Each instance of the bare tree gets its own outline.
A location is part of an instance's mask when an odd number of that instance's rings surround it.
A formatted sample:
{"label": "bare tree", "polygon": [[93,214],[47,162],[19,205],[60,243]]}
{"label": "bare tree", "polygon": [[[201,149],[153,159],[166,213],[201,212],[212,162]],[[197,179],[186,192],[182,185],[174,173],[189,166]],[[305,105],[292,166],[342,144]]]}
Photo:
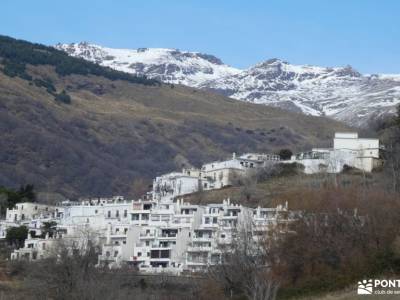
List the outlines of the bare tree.
{"label": "bare tree", "polygon": [[226,291],[232,295],[233,293],[242,294],[248,298],[254,300],[271,300],[275,299],[279,286],[279,279],[274,275],[272,270],[273,256],[268,245],[272,241],[266,235],[260,236],[255,235],[251,224],[246,224],[235,231],[232,243],[221,248],[221,262],[209,268],[208,275],[214,280],[222,285]]}

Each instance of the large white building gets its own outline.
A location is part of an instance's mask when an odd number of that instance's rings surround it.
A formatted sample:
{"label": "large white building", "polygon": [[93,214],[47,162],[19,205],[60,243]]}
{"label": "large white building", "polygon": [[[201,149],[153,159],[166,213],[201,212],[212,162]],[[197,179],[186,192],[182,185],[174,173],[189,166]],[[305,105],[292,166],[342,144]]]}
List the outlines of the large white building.
{"label": "large white building", "polygon": [[359,138],[357,133],[350,132],[348,133],[335,133],[333,141],[333,148],[313,148],[312,151],[299,153],[293,156],[291,161],[284,161],[287,162],[296,162],[302,164],[304,167],[304,172],[310,174],[323,172],[332,173],[338,173],[342,172],[345,166],[356,168],[365,172],[370,172],[375,168],[381,165],[380,152],[383,148],[379,143],[379,139],[365,138]]}

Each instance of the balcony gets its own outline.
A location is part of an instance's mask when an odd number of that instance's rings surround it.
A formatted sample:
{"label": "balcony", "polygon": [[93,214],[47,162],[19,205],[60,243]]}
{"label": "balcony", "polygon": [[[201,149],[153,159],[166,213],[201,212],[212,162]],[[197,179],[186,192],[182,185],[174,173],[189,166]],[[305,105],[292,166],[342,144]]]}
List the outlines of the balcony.
{"label": "balcony", "polygon": [[207,264],[207,263],[203,261],[199,261],[189,260],[186,262],[186,265],[191,266],[206,266]]}
{"label": "balcony", "polygon": [[150,258],[150,263],[168,263],[172,260],[169,258]]}
{"label": "balcony", "polygon": [[151,250],[170,250],[173,248],[170,246],[168,246],[160,244],[152,244],[151,246]]}
{"label": "balcony", "polygon": [[206,246],[190,246],[187,248],[187,252],[210,252],[212,251],[212,247]]}
{"label": "balcony", "polygon": [[212,240],[212,238],[210,237],[193,237],[192,240],[194,242],[211,242]]}
{"label": "balcony", "polygon": [[154,233],[140,233],[140,239],[154,239],[156,236]]}

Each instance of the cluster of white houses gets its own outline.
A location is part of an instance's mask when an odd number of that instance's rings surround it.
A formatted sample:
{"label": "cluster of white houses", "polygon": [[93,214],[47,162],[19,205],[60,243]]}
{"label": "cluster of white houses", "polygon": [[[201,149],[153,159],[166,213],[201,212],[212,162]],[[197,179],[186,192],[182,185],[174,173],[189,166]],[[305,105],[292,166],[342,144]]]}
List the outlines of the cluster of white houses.
{"label": "cluster of white houses", "polygon": [[[124,264],[133,265],[142,271],[157,272],[161,270],[179,273],[183,271],[198,271],[221,260],[221,249],[233,242],[236,234],[242,227],[250,231],[255,240],[273,230],[284,230],[292,216],[286,205],[272,208],[251,208],[231,203],[228,198],[217,204],[197,205],[182,202],[180,196],[202,190],[218,189],[231,184],[230,179],[233,173],[245,176],[250,170],[264,167],[281,161],[278,155],[246,154],[238,157],[234,156],[228,160],[205,164],[199,169],[185,169],[180,172],[173,172],[156,178],[153,183],[153,190],[140,200],[126,200],[121,196],[110,198],[88,199],[78,202],[66,201],[57,206],[50,206],[34,203],[19,203],[12,209],[7,210],[6,219],[0,222],[0,238],[5,238],[7,228],[23,225],[28,226],[29,234],[23,247],[14,251],[10,259],[23,259],[34,260],[44,258],[52,254],[61,241],[80,242],[89,234],[102,249],[97,263],[118,267]],[[304,164],[306,173],[325,172],[339,172],[347,165],[371,172],[379,159],[379,140],[358,138],[357,134],[349,133],[336,133],[333,149],[314,149],[310,152],[295,155],[288,162],[296,162]],[[55,227],[51,234],[43,232],[43,225],[52,221]]]}
{"label": "cluster of white houses", "polygon": [[[143,271],[152,272],[165,271],[177,273],[184,271],[201,271],[208,265],[220,262],[222,245],[231,244],[240,227],[250,230],[255,239],[273,229],[283,230],[289,219],[287,207],[283,206],[272,208],[250,208],[230,203],[229,198],[218,204],[194,205],[168,197],[157,200],[151,198],[134,201],[126,201],[122,196],[108,199],[93,199],[62,206],[40,206],[46,213],[39,212],[35,214],[39,209],[35,203],[18,203],[16,208],[8,211],[7,220],[1,225],[16,226],[24,225],[28,227],[29,235],[23,247],[13,251],[11,259],[37,260],[53,254],[60,242],[71,241],[78,243],[90,235],[101,247],[101,253],[98,258],[98,263],[114,267],[118,267],[124,264],[132,265]],[[42,234],[43,224],[50,221],[57,223],[52,236]]]}
{"label": "cluster of white houses", "polygon": [[249,153],[237,157],[234,152],[231,159],[223,161],[218,161],[205,164],[199,169],[194,168],[184,169],[180,172],[172,172],[155,178],[153,182],[154,197],[175,196],[183,195],[195,192],[201,190],[206,190],[219,189],[231,185],[232,175],[243,176],[257,169],[264,168],[280,162],[280,156],[273,154],[263,154]]}

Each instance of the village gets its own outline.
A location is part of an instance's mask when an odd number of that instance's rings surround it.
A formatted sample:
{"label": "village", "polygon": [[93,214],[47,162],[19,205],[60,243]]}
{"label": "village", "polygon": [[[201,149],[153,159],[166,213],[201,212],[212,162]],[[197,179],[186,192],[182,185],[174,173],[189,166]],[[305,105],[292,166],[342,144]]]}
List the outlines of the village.
{"label": "village", "polygon": [[139,199],[132,200],[119,196],[108,198],[91,198],[78,201],[64,201],[54,206],[28,202],[18,203],[11,209],[7,209],[6,218],[0,222],[0,239],[5,239],[9,228],[27,226],[29,234],[22,247],[13,251],[9,259],[35,261],[51,256],[60,244],[70,247],[84,243],[89,239],[101,247],[97,265],[117,268],[128,265],[147,273],[167,272],[175,274],[204,271],[208,266],[220,263],[223,251],[234,242],[241,230],[250,233],[255,243],[268,236],[269,232],[287,232],[289,223],[296,217],[296,212],[290,210],[286,203],[273,207],[249,207],[233,203],[228,199],[223,199],[218,203],[203,205],[197,205],[185,202],[181,196],[198,192],[224,188],[231,185],[233,176],[246,176],[261,169],[270,168],[277,164],[295,163],[301,165],[305,174],[326,173],[339,173],[348,167],[358,169],[364,172],[371,172],[382,164],[381,153],[384,149],[380,144],[378,139],[359,138],[357,133],[336,133],[333,140],[333,147],[328,149],[315,148],[310,151],[296,154],[287,160],[282,160],[279,155],[250,153],[238,156],[234,153],[229,160],[206,163],[198,169],[190,168],[156,177],[153,182],[152,189]]}

